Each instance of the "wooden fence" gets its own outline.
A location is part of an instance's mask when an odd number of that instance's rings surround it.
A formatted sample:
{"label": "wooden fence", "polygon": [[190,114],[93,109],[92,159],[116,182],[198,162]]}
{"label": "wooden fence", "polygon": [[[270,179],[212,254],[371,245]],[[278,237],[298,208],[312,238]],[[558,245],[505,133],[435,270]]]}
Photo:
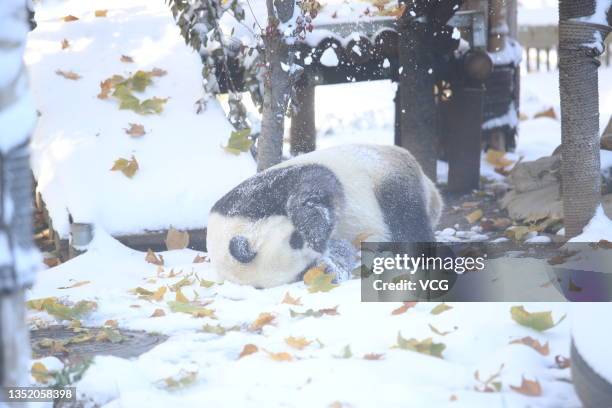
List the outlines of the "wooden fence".
{"label": "wooden fence", "polygon": [[[528,72],[550,71],[557,69],[558,26],[519,26],[519,41],[523,48],[523,68]],[[606,42],[606,52],[602,55],[601,59],[603,66],[611,66],[612,62],[612,36],[609,36]]]}

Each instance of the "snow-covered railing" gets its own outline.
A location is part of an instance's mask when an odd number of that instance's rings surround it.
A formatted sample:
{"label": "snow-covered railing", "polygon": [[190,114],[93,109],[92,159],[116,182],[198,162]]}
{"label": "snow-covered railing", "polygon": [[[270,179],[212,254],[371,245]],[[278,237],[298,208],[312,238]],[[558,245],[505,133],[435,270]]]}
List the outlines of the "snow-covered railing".
{"label": "snow-covered railing", "polygon": [[[540,26],[526,25],[519,27],[519,41],[524,50],[524,56],[523,61],[524,67],[527,72],[537,72],[542,70],[549,71],[557,68],[558,27],[555,25],[544,25]],[[612,38],[609,37],[606,43],[606,51],[601,58],[603,65],[607,66],[611,66],[612,62]]]}

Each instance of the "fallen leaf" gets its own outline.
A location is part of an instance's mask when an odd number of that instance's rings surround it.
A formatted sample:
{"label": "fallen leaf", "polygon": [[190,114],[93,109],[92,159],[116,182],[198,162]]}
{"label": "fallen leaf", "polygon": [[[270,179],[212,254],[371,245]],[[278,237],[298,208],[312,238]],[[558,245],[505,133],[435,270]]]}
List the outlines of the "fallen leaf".
{"label": "fallen leaf", "polygon": [[248,152],[253,142],[250,138],[251,130],[250,128],[244,128],[246,129],[232,131],[227,146],[222,147],[228,152],[237,155],[243,152]]}
{"label": "fallen leaf", "polygon": [[111,319],[104,321],[104,326],[107,326],[112,328],[116,328],[118,327],[118,323],[117,320]]}
{"label": "fallen leaf", "polygon": [[488,149],[486,155],[486,161],[492,165],[496,168],[502,168],[502,169],[511,165],[515,162],[514,161],[506,158],[506,152],[494,150],[492,149]]}
{"label": "fallen leaf", "polygon": [[284,304],[289,304],[299,306],[303,305],[300,303],[301,298],[295,298],[291,296],[289,292],[286,292],[286,293],[281,303]]}
{"label": "fallen leaf", "polygon": [[120,61],[126,63],[133,63],[134,61],[132,57],[127,55],[123,55],[120,57]]}
{"label": "fallen leaf", "polygon": [[203,279],[200,279],[199,283],[200,287],[209,288],[216,284],[216,282]]}
{"label": "fallen leaf", "polygon": [[570,359],[560,355],[556,355],[558,356],[555,356],[555,364],[556,362],[558,368],[563,369],[569,368],[571,365],[571,361]]}
{"label": "fallen leaf", "polygon": [[149,248],[145,257],[145,261],[152,264],[162,266],[164,265],[164,259],[162,255],[158,255],[150,249]]}
{"label": "fallen leaf", "polygon": [[46,366],[40,362],[35,362],[31,367],[30,371],[33,378],[39,383],[45,383],[54,376],[50,373]]}
{"label": "fallen leaf", "polygon": [[346,345],[343,349],[342,354],[334,356],[334,357],[344,359],[348,359],[352,357],[353,355],[351,350],[350,345]]}
{"label": "fallen leaf", "polygon": [[179,389],[184,388],[192,384],[196,381],[198,375],[197,371],[189,371],[181,369],[178,375],[172,377],[168,377],[161,380],[157,383],[167,389]]}
{"label": "fallen leaf", "polygon": [[510,388],[519,393],[528,396],[532,396],[536,397],[542,395],[542,389],[540,383],[536,380],[534,381],[526,379],[523,376],[521,386],[516,386],[510,385]]}
{"label": "fallen leaf", "polygon": [[285,339],[285,342],[290,346],[296,349],[301,350],[303,349],[312,343],[312,341],[308,341],[305,337],[296,337],[290,336]]}
{"label": "fallen leaf", "polygon": [[362,232],[355,237],[352,242],[353,247],[354,247],[359,250],[361,247],[361,243],[365,241],[367,241],[365,240],[374,234],[367,232]]}
{"label": "fallen leaf", "polygon": [[107,17],[107,14],[108,10],[95,10],[95,17]]}
{"label": "fallen leaf", "polygon": [[431,324],[429,324],[429,326],[432,332],[436,334],[441,336],[445,336],[457,330],[456,326],[455,329],[451,331],[445,331],[443,332],[439,330],[434,326]]}
{"label": "fallen leaf", "polygon": [[252,331],[256,331],[261,330],[264,326],[269,325],[275,320],[275,316],[270,313],[264,312],[265,313],[260,313],[256,320],[249,326],[249,330]]}
{"label": "fallen leaf", "polygon": [[522,344],[532,348],[542,355],[545,356],[549,355],[550,350],[549,349],[549,343],[547,342],[543,345],[537,340],[529,336],[511,341],[510,344]]}
{"label": "fallen leaf", "polygon": [[58,257],[51,257],[49,258],[47,257],[43,259],[43,263],[50,268],[53,267],[57,266],[61,264],[61,259]]}
{"label": "fallen leaf", "polygon": [[164,286],[158,288],[158,290],[150,296],[150,299],[154,301],[162,301],[167,290],[168,289]]}
{"label": "fallen leaf", "polygon": [[146,134],[146,132],[143,125],[134,123],[129,123],[130,128],[126,129],[125,128],[125,133],[133,137],[140,137]]}
{"label": "fallen leaf", "polygon": [[553,119],[557,119],[557,116],[555,111],[553,107],[550,107],[550,108],[539,112],[534,115],[533,118],[540,118],[545,117]]}
{"label": "fallen leaf", "polygon": [[259,350],[257,346],[253,344],[246,344],[243,348],[243,349],[239,355],[238,359],[255,353]]}
{"label": "fallen leaf", "polygon": [[152,318],[165,316],[166,315],[163,309],[158,309],[160,308],[156,309],[155,309],[153,313],[152,313],[150,317]]}
{"label": "fallen leaf", "polygon": [[61,19],[65,22],[71,22],[79,20],[79,18],[75,16],[71,15],[66,15],[68,16],[65,16]]}
{"label": "fallen leaf", "polygon": [[458,399],[457,395],[454,394],[450,396],[449,401],[453,402],[458,400]]}
{"label": "fallen leaf", "polygon": [[515,226],[508,228],[505,232],[506,237],[518,242],[524,240],[525,237],[530,231],[529,227],[525,226]]}
{"label": "fallen leaf", "polygon": [[176,290],[176,296],[175,298],[176,302],[183,303],[188,303],[189,301],[179,288],[179,289]]}
{"label": "fallen leaf", "polygon": [[72,320],[79,319],[87,315],[97,309],[97,302],[82,300],[72,306],[60,303],[57,298],[53,297],[31,300],[26,303],[26,306],[31,309],[41,311],[45,311],[49,314],[60,320]]}
{"label": "fallen leaf", "polygon": [[115,161],[113,167],[109,170],[114,171],[121,171],[126,177],[131,178],[135,175],[139,168],[138,162],[132,154],[130,161],[124,158],[120,158]]}
{"label": "fallen leaf", "polygon": [[482,210],[480,209],[478,209],[465,216],[465,220],[466,219],[468,223],[472,224],[476,222],[482,218],[484,214]]}
{"label": "fallen leaf", "polygon": [[182,313],[191,314],[193,317],[198,318],[207,317],[212,319],[216,319],[215,310],[207,308],[202,304],[197,302],[189,302],[169,301],[167,303],[170,308],[171,312],[176,313]]}
{"label": "fallen leaf", "polygon": [[397,343],[393,348],[398,348],[400,349],[414,351],[420,353],[437,357],[442,358],[442,353],[446,346],[444,343],[435,343],[432,338],[427,338],[421,341],[419,341],[414,338],[406,339],[401,336],[401,332],[398,332]]}
{"label": "fallen leaf", "polygon": [[338,305],[333,308],[325,308],[316,310],[312,309],[309,309],[304,312],[298,312],[290,309],[290,317],[313,317],[318,318],[324,315],[336,315],[340,314],[337,311]]}
{"label": "fallen leaf", "polygon": [[191,286],[193,284],[194,280],[186,276],[177,282],[170,286],[170,290],[174,292],[175,292],[183,287],[187,286]]}
{"label": "fallen leaf", "polygon": [[72,71],[67,71],[59,70],[59,69],[55,71],[56,74],[70,80],[78,80],[83,77],[78,74]]}
{"label": "fallen leaf", "polygon": [[330,274],[326,274],[322,266],[316,266],[308,270],[304,276],[304,282],[308,287],[310,293],[323,292],[328,292],[339,285],[332,283],[334,276]]}
{"label": "fallen leaf", "polygon": [[70,45],[69,41],[67,39],[63,39],[61,43],[61,46],[62,50],[63,50],[69,47]]}
{"label": "fallen leaf", "polygon": [[187,247],[189,243],[189,236],[188,232],[184,231],[180,231],[170,227],[168,231],[165,239],[165,243],[168,250],[178,250],[183,249]]}
{"label": "fallen leaf", "polygon": [[461,207],[464,209],[471,209],[476,208],[479,206],[480,202],[476,201],[471,201],[473,202],[466,202],[462,203]]}
{"label": "fallen leaf", "polygon": [[264,350],[269,356],[272,360],[280,362],[287,361],[292,361],[293,359],[292,355],[286,352],[271,352],[267,350]]}
{"label": "fallen leaf", "polygon": [[119,331],[111,328],[103,327],[98,333],[96,337],[96,341],[101,342],[109,342],[114,344],[124,342],[125,338]]}
{"label": "fallen leaf", "polygon": [[559,324],[565,319],[566,315],[562,316],[557,323],[554,323],[551,311],[539,312],[527,312],[523,306],[513,306],[511,309],[511,313],[512,319],[521,325],[528,327],[541,332],[557,326]]}
{"label": "fallen leaf", "polygon": [[70,289],[79,287],[91,283],[90,281],[79,281],[81,282],[77,282],[69,286],[61,287],[57,288],[60,289]]}
{"label": "fallen leaf", "polygon": [[368,360],[379,360],[383,359],[384,355],[385,354],[373,353],[368,353],[363,356],[363,359]]}
{"label": "fallen leaf", "polygon": [[229,331],[240,331],[240,326],[223,327],[219,324],[215,326],[208,324],[207,324],[203,326],[203,332],[216,334],[219,335],[224,335]]}
{"label": "fallen leaf", "polygon": [[414,307],[419,302],[413,301],[409,302],[403,302],[402,306],[399,307],[391,312],[392,315],[398,315],[403,314],[408,310]]}
{"label": "fallen leaf", "polygon": [[474,377],[480,384],[474,387],[475,391],[483,392],[487,393],[500,392],[502,388],[502,383],[498,380],[504,367],[504,364],[501,364],[497,372],[492,373],[486,380],[482,380],[477,369],[474,374]]}
{"label": "fallen leaf", "polygon": [[198,253],[192,262],[193,263],[202,263],[206,262],[208,258],[205,256],[200,256]]}
{"label": "fallen leaf", "polygon": [[159,68],[154,68],[152,69],[154,70],[150,71],[150,75],[154,77],[161,77],[166,75],[167,73],[168,72],[164,70]]}
{"label": "fallen leaf", "polygon": [[453,307],[448,305],[444,303],[441,303],[433,308],[430,313],[434,315],[438,315],[453,308]]}

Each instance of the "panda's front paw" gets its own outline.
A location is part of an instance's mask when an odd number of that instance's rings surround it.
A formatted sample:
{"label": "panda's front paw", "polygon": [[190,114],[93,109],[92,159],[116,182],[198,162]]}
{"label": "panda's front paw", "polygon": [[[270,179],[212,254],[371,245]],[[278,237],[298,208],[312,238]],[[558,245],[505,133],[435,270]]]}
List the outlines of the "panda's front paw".
{"label": "panda's front paw", "polygon": [[351,279],[353,270],[356,266],[358,257],[357,251],[350,242],[343,240],[333,240],[333,239],[328,242],[327,249],[324,255],[323,259],[327,272],[331,273],[335,275],[334,283],[339,283]]}

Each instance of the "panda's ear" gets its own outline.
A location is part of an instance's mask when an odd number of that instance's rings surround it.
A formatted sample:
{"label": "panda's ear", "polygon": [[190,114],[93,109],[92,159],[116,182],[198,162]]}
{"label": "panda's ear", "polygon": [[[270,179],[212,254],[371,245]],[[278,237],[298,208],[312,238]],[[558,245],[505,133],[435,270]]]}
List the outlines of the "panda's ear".
{"label": "panda's ear", "polygon": [[317,252],[323,253],[325,250],[334,227],[335,219],[333,208],[333,200],[331,194],[326,194],[320,191],[298,191],[289,197],[287,203],[287,215],[296,229],[302,236],[308,245]]}

